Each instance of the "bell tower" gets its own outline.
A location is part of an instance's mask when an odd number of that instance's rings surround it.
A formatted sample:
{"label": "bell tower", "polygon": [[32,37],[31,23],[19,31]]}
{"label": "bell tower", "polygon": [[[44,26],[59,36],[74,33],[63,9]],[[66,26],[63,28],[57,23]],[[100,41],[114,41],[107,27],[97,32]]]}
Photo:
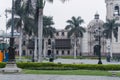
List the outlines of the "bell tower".
{"label": "bell tower", "polygon": [[106,6],[106,19],[117,19],[120,24],[120,0],[105,0]]}
{"label": "bell tower", "polygon": [[[106,6],[106,19],[116,19],[117,20],[116,23],[120,23],[120,0],[105,0]],[[112,53],[116,54],[120,54],[120,48],[119,50],[120,46],[120,27],[118,27],[118,40],[116,40],[113,36],[115,35],[112,35],[112,42],[111,46],[112,45],[111,49],[109,48],[108,47],[108,51],[111,50],[112,51],[111,55],[112,57]],[[109,41],[107,44],[110,45],[110,43]]]}

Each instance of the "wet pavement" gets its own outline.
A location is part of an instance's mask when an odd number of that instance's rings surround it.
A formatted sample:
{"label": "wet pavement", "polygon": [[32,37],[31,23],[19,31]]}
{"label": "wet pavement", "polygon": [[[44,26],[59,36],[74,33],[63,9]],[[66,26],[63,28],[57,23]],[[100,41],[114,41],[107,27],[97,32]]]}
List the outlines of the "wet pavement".
{"label": "wet pavement", "polygon": [[101,76],[86,76],[72,75],[40,75],[26,74],[0,74],[0,80],[120,80],[120,77],[115,77]]}

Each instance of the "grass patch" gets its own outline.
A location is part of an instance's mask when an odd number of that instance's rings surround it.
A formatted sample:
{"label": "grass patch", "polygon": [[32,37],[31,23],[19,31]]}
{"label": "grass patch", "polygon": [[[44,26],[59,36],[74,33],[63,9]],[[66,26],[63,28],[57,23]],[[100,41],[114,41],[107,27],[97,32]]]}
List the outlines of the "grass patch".
{"label": "grass patch", "polygon": [[64,75],[89,75],[102,76],[112,76],[112,73],[107,71],[91,70],[30,70],[24,69],[22,72],[22,73],[27,74],[49,74],[53,75],[51,74]]}
{"label": "grass patch", "polygon": [[[75,58],[80,59],[97,59],[98,61],[98,56],[78,56]],[[74,59],[74,56],[59,56],[56,58],[68,59]],[[106,57],[101,57],[102,59],[106,59]]]}
{"label": "grass patch", "polygon": [[116,76],[119,76],[120,78],[120,72],[116,72]]}

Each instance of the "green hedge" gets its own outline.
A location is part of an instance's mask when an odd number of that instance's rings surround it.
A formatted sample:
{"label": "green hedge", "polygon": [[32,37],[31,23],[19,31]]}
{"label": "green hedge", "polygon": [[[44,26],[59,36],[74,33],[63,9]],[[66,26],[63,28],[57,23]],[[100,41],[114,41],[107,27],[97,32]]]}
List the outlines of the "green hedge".
{"label": "green hedge", "polygon": [[4,68],[6,64],[7,63],[2,62],[1,64],[0,62],[0,68]]}
{"label": "green hedge", "polygon": [[[20,62],[22,63],[17,63],[17,66],[23,69],[27,69],[42,70],[77,70],[81,69],[86,70],[120,70],[120,65],[111,65],[113,64],[109,65],[105,65],[101,64],[103,65],[97,64],[62,64],[58,63],[60,64],[50,63],[40,63],[26,62],[27,63]],[[6,63],[0,63],[0,68],[6,67],[5,66]]]}
{"label": "green hedge", "polygon": [[107,65],[93,64],[62,64],[58,63],[60,64],[50,63],[33,63],[29,62],[31,63],[17,63],[18,67],[22,68],[23,69],[33,69],[37,70],[35,69],[40,70],[76,70],[80,69],[89,70],[120,70],[120,65]]}

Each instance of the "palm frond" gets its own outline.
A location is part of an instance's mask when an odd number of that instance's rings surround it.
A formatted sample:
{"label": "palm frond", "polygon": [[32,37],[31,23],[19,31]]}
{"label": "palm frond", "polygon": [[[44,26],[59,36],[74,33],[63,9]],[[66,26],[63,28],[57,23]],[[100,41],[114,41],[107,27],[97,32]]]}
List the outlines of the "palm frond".
{"label": "palm frond", "polygon": [[73,22],[74,21],[70,20],[65,21],[70,24],[73,24]]}
{"label": "palm frond", "polygon": [[46,0],[49,2],[53,3],[54,0]]}
{"label": "palm frond", "polygon": [[43,16],[43,26],[47,26],[45,27],[49,26],[50,27],[52,25],[54,25],[53,18],[52,16]]}
{"label": "palm frond", "polygon": [[[21,20],[20,18],[14,18],[14,26],[15,24],[14,28],[17,30],[20,26],[21,27],[20,19]],[[12,19],[9,19],[6,26],[7,26],[7,30],[8,29],[12,26]]]}
{"label": "palm frond", "polygon": [[70,37],[74,34],[75,30],[73,27],[68,33],[68,37]]}
{"label": "palm frond", "polygon": [[117,39],[118,33],[118,28],[120,25],[118,22],[117,24],[115,19],[109,20],[111,19],[107,19],[106,24],[105,22],[103,26],[104,28],[104,32],[106,35],[107,40],[108,39],[112,39],[112,33],[113,33],[115,38]]}
{"label": "palm frond", "polygon": [[66,30],[71,29],[72,29],[73,26],[69,25],[68,24],[65,28]]}
{"label": "palm frond", "polygon": [[64,3],[66,1],[70,1],[68,0],[60,0]]}
{"label": "palm frond", "polygon": [[77,18],[73,16],[71,19],[72,20],[67,20],[68,25],[64,28],[68,29],[71,28],[69,32],[68,33],[68,37],[69,37],[74,34],[75,37],[83,37],[83,34],[86,30],[80,25],[85,21],[82,19],[81,18],[79,15]]}
{"label": "palm frond", "polygon": [[33,8],[31,0],[27,0],[26,4],[25,5],[25,11],[26,15],[29,15],[27,16],[34,14],[34,8]]}

